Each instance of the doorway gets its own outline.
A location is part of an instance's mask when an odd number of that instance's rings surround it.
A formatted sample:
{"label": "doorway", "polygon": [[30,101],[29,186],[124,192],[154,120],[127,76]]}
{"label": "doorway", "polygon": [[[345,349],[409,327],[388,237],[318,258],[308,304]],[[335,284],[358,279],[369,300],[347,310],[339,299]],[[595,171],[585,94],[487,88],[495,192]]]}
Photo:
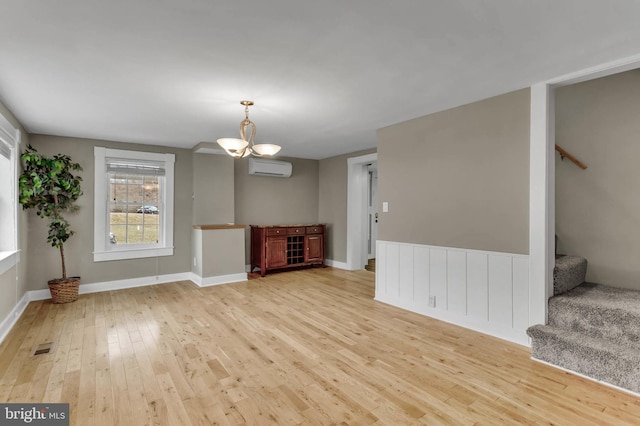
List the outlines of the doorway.
{"label": "doorway", "polygon": [[378,175],[377,162],[368,165],[367,168],[368,177],[367,182],[367,263],[364,268],[375,273],[376,244],[378,232],[378,207],[377,184]]}
{"label": "doorway", "polygon": [[547,323],[547,301],[553,294],[553,271],[555,264],[555,106],[555,89],[560,87],[635,69],[640,67],[640,55],[638,55],[584,70],[531,86],[531,100],[530,167],[530,192],[529,215],[530,219],[529,276],[529,325]]}
{"label": "doorway", "polygon": [[[370,166],[377,165],[377,153],[348,158],[347,230],[347,270],[362,270],[368,261],[371,252],[375,257],[375,248],[377,237],[377,224],[375,220],[375,214],[377,210],[370,213],[369,205],[377,206],[377,166],[375,177],[375,200],[370,200],[369,170]],[[371,213],[373,217],[371,229],[376,234],[370,235],[369,218]]]}

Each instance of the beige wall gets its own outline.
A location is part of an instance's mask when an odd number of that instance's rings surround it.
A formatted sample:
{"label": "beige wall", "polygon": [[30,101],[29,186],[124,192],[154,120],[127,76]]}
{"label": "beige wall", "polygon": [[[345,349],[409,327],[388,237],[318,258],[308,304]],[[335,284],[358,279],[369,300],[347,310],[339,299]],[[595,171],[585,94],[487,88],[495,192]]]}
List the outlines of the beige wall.
{"label": "beige wall", "polygon": [[348,168],[347,159],[376,152],[375,148],[320,160],[319,165],[319,209],[318,216],[319,222],[327,224],[327,233],[326,250],[327,258],[340,262],[347,262],[347,224]]}
{"label": "beige wall", "polygon": [[[31,135],[31,144],[42,153],[50,155],[58,153],[68,154],[83,167],[83,196],[77,201],[80,208],[78,213],[69,217],[72,229],[77,233],[64,245],[68,276],[81,276],[82,283],[94,283],[191,271],[192,180],[192,154],[190,150],[165,147],[73,138],[37,135]],[[102,146],[110,148],[155,152],[172,153],[176,155],[175,170],[174,256],[102,262],[93,262],[94,146]],[[29,249],[25,256],[36,263],[28,269],[28,290],[47,289],[47,280],[61,276],[60,258],[59,252],[46,243],[47,222],[37,217],[32,210],[29,214]]]}
{"label": "beige wall", "polygon": [[[17,303],[24,295],[28,290],[27,285],[26,272],[29,265],[28,258],[26,255],[28,248],[28,230],[27,215],[19,205],[18,222],[18,247],[21,251],[21,261],[15,266],[0,276],[0,323],[4,320]],[[0,100],[0,114],[6,118],[14,127],[20,130],[21,136],[21,145],[18,152],[22,152],[29,142],[29,135],[21,124],[4,104]]]}
{"label": "beige wall", "polygon": [[640,155],[640,121],[637,116],[640,109],[640,70],[629,72],[561,88],[556,91],[556,143],[574,155],[589,167],[585,170],[581,170],[568,160],[561,161],[556,155],[556,230],[560,253],[584,256],[588,261],[587,281],[616,286],[640,289],[640,202],[640,198],[637,194],[640,177],[638,162]]}
{"label": "beige wall", "polygon": [[529,134],[530,92],[526,89],[458,107],[378,130],[378,162],[379,202],[389,201],[389,213],[380,213],[379,240],[414,243],[522,254],[528,254],[529,204]]}
{"label": "beige wall", "polygon": [[226,229],[204,230],[195,229],[195,232],[200,234],[197,238],[201,243],[202,270],[200,276],[204,278],[240,274],[244,273],[246,264],[244,260],[245,248],[245,229]]}
{"label": "beige wall", "polygon": [[248,159],[235,159],[235,223],[247,225],[246,238],[246,264],[250,263],[250,234],[249,225],[318,223],[318,170],[319,162],[314,160],[280,157],[276,159],[293,163],[293,170],[290,178],[280,178],[248,175]]}
{"label": "beige wall", "polygon": [[193,224],[198,225],[234,223],[234,159],[227,155],[201,154],[193,154]]}

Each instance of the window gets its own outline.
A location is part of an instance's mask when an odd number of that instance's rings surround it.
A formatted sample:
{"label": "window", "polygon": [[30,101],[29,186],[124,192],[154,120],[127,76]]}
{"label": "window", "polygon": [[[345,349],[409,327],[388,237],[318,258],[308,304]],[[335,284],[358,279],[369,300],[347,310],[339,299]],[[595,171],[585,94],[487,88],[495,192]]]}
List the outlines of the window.
{"label": "window", "polygon": [[4,273],[19,262],[18,251],[18,201],[17,192],[18,150],[20,138],[20,131],[16,129],[0,114],[0,274]]}
{"label": "window", "polygon": [[173,225],[174,155],[111,149],[95,147],[94,250],[94,261],[102,261],[173,255]]}

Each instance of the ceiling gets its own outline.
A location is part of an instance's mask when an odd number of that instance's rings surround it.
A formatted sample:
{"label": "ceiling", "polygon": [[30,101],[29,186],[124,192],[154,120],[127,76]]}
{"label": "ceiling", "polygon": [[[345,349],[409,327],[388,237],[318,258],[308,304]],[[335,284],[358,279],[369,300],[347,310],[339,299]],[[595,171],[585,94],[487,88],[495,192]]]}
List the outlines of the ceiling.
{"label": "ceiling", "polygon": [[281,156],[319,159],[376,146],[376,129],[469,102],[519,89],[557,76],[640,53],[640,2],[633,0],[393,0],[268,0],[20,0],[0,0],[0,98],[30,133],[111,140],[187,148],[222,137],[237,137],[244,111],[239,101],[246,98],[255,101],[249,116],[257,125],[256,142],[281,144]]}

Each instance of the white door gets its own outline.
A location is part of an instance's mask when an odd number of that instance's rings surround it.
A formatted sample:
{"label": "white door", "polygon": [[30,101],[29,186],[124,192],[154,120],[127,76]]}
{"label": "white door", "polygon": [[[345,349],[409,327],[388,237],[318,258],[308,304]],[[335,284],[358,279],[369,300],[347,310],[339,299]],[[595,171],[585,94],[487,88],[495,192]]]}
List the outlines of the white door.
{"label": "white door", "polygon": [[377,180],[378,176],[377,171],[377,163],[368,165],[368,191],[367,209],[368,231],[367,239],[368,259],[372,259],[376,256],[375,251],[378,232],[378,213]]}

